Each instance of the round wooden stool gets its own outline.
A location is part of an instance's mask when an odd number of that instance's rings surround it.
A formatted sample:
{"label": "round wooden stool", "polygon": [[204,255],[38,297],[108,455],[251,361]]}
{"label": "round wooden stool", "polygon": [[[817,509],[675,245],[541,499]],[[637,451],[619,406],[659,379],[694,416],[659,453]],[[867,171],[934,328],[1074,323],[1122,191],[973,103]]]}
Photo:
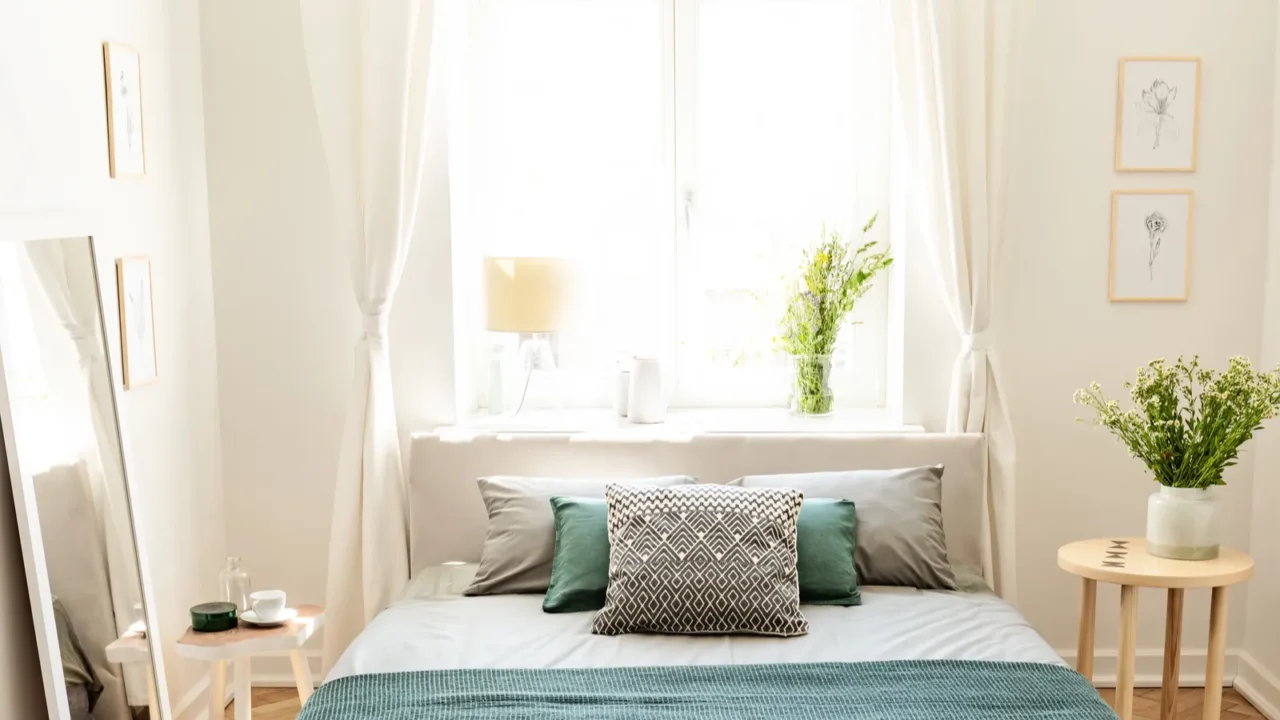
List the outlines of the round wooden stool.
{"label": "round wooden stool", "polygon": [[1077,671],[1091,680],[1093,671],[1097,581],[1113,583],[1121,586],[1121,614],[1115,709],[1121,720],[1133,718],[1133,690],[1137,633],[1138,587],[1167,588],[1167,604],[1161,710],[1161,720],[1174,720],[1176,713],[1184,590],[1190,588],[1212,588],[1209,643],[1207,653],[1203,719],[1218,720],[1220,715],[1227,626],[1227,591],[1229,586],[1247,580],[1253,572],[1253,560],[1246,554],[1223,547],[1217,559],[1204,561],[1173,560],[1149,555],[1143,538],[1085,540],[1068,544],[1058,550],[1058,563],[1061,568],[1083,579],[1077,662]]}

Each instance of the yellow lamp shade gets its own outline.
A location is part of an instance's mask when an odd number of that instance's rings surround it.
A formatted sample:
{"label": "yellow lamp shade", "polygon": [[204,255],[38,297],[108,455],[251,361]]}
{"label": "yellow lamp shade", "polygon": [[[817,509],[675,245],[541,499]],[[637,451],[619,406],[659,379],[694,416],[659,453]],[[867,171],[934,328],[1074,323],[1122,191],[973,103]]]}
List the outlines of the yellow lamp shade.
{"label": "yellow lamp shade", "polygon": [[511,257],[485,257],[484,262],[484,274],[486,305],[485,317],[487,330],[498,332],[529,333],[555,332],[561,330],[568,312],[570,287],[570,268],[567,260],[559,258]]}

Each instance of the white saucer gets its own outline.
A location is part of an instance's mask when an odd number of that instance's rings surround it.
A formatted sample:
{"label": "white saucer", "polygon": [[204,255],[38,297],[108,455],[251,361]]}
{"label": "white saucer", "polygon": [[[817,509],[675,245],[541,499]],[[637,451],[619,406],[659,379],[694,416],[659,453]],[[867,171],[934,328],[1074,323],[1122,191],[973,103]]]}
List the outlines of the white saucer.
{"label": "white saucer", "polygon": [[257,626],[265,627],[278,626],[295,618],[298,614],[297,609],[291,608],[285,608],[278,617],[268,620],[261,619],[254,610],[250,609],[243,612],[239,617],[247,623]]}

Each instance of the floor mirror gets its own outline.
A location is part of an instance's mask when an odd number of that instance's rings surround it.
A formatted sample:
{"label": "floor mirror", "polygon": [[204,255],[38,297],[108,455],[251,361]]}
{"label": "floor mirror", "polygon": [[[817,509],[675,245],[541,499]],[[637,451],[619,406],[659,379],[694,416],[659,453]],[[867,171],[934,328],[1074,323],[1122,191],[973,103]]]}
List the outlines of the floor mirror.
{"label": "floor mirror", "polygon": [[[13,489],[49,716],[70,720],[133,720],[170,718],[160,648],[145,565],[141,562],[117,402],[118,387],[107,340],[105,307],[115,308],[115,285],[102,282],[93,239],[86,237],[0,242],[0,422],[8,479]],[[32,718],[44,713],[32,707]]]}

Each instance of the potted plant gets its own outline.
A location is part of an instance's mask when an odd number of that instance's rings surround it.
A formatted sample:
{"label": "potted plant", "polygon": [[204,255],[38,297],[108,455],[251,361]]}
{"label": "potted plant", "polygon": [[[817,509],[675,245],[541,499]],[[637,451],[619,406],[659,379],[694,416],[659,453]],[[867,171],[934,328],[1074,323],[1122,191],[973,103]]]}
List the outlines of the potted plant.
{"label": "potted plant", "polygon": [[[821,416],[830,412],[834,399],[830,386],[831,357],[839,332],[856,303],[870,288],[874,277],[893,263],[888,250],[876,251],[874,240],[852,250],[838,232],[824,227],[817,246],[805,252],[800,274],[790,291],[777,345],[791,356],[790,405],[792,413]],[[861,230],[864,235],[874,226],[877,216],[873,216]]]}
{"label": "potted plant", "polygon": [[1096,411],[1094,423],[1112,432],[1128,447],[1130,455],[1143,461],[1161,487],[1149,497],[1146,536],[1148,553],[1187,561],[1217,558],[1221,525],[1220,502],[1212,488],[1224,484],[1223,471],[1236,464],[1240,447],[1280,408],[1280,371],[1256,372],[1247,357],[1231,357],[1225,374],[1201,367],[1196,356],[1188,363],[1181,356],[1172,366],[1161,359],[1139,368],[1136,380],[1123,385],[1131,397],[1131,408],[1122,410],[1118,401],[1107,398],[1097,382],[1075,393],[1074,401]]}

